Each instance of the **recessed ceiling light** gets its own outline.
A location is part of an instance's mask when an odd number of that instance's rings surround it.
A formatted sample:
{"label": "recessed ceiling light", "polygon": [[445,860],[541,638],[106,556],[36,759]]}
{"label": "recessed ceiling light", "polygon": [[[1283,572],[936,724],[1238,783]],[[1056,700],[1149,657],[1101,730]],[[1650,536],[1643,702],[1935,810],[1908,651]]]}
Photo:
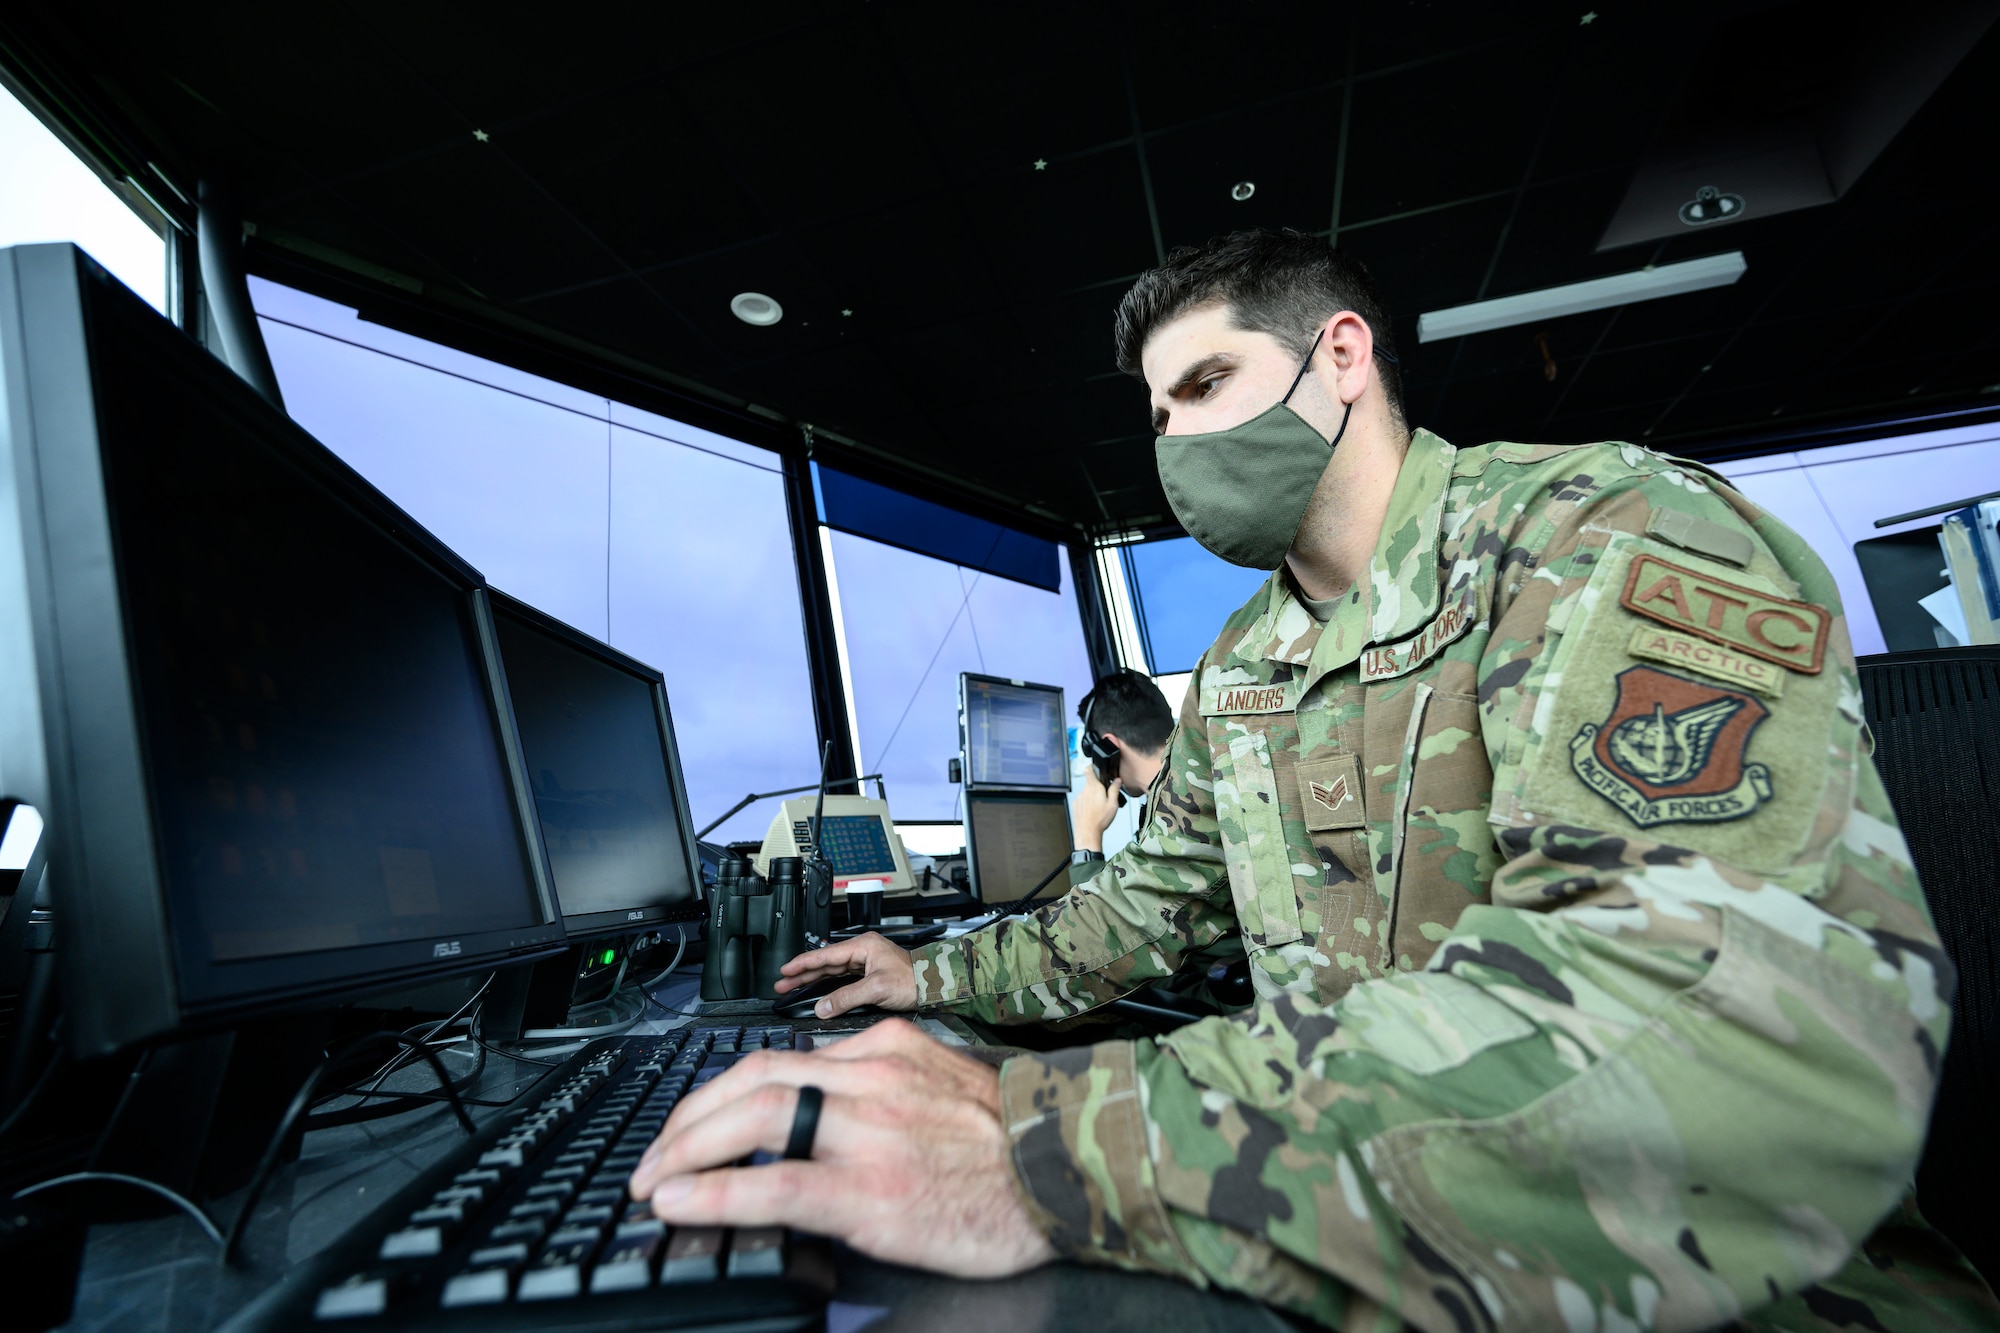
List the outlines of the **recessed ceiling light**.
{"label": "recessed ceiling light", "polygon": [[1231,188],[1230,195],[1233,200],[1240,202],[1246,201],[1253,197],[1256,189],[1255,183],[1247,180],[1238,182]]}
{"label": "recessed ceiling light", "polygon": [[758,292],[743,292],[731,299],[730,308],[737,318],[751,325],[760,326],[775,325],[783,316],[782,306],[774,299]]}

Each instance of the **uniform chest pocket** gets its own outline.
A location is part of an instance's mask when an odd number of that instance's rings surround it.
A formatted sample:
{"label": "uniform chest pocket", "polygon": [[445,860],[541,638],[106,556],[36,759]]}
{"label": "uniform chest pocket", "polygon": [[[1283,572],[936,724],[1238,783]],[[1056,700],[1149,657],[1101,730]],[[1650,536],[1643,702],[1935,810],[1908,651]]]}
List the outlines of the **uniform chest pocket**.
{"label": "uniform chest pocket", "polygon": [[1249,947],[1257,949],[1276,947],[1302,938],[1300,910],[1285,833],[1274,762],[1267,737],[1261,732],[1230,727],[1226,750],[1227,772],[1216,772],[1216,804],[1235,909]]}

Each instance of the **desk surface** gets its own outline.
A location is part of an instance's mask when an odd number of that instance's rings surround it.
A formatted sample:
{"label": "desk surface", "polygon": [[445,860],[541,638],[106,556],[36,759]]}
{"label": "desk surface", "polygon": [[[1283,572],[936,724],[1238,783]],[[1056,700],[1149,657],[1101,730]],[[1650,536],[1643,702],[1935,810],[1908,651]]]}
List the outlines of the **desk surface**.
{"label": "desk surface", "polygon": [[[307,1134],[299,1159],[276,1172],[246,1239],[244,1268],[224,1270],[213,1246],[192,1222],[180,1216],[92,1227],[89,1234],[73,1317],[63,1329],[139,1333],[194,1333],[215,1328],[296,1265],[319,1251],[449,1149],[461,1133],[442,1103],[434,1109]],[[1156,1333],[1165,1328],[1196,1330],[1288,1329],[1293,1326],[1266,1308],[1236,1297],[1201,1292],[1165,1279],[1060,1264],[1004,1281],[963,1282],[878,1263],[841,1248],[838,1255],[839,1290],[829,1320],[829,1333],[938,1333],[1033,1333],[1089,1327],[1096,1333]],[[471,1095],[491,1100],[510,1098],[527,1089],[544,1070],[492,1057]],[[691,1007],[695,982],[678,977],[659,992],[668,1005]],[[674,1016],[640,1024],[632,1035],[661,1031],[689,1020]],[[413,1070],[401,1076],[410,1091],[432,1086],[427,1074]],[[238,1201],[230,1197],[211,1209],[226,1224]],[[502,1113],[500,1108],[471,1108],[477,1120]]]}

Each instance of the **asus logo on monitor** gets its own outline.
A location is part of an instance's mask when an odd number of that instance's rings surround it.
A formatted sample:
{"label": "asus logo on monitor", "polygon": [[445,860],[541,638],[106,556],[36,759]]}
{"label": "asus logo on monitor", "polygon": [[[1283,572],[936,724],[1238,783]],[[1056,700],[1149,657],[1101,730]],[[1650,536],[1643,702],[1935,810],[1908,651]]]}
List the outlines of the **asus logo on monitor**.
{"label": "asus logo on monitor", "polygon": [[458,941],[450,941],[434,944],[433,957],[439,959],[459,956],[462,951],[462,944]]}
{"label": "asus logo on monitor", "polygon": [[632,910],[628,912],[628,920],[641,920],[645,917],[643,910]]}

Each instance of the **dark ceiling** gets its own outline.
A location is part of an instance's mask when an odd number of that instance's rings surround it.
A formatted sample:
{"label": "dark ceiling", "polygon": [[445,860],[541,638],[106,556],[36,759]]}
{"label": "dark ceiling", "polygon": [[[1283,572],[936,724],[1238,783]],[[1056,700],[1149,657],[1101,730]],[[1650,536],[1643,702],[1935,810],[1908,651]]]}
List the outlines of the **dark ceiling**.
{"label": "dark ceiling", "polygon": [[[1772,431],[1999,406],[1995,220],[1981,184],[2000,155],[2000,37],[1979,39],[1838,201],[1767,217],[1753,183],[1743,219],[1595,252],[1638,167],[1682,129],[1819,118],[1923,3],[1850,34],[1842,7],[1813,4],[1323,4],[879,3],[473,7],[400,3],[135,5],[16,2],[0,22],[10,76],[114,176],[127,174],[181,220],[203,174],[230,174],[253,226],[251,268],[359,304],[367,314],[762,440],[796,441],[795,422],[815,423],[825,459],[1023,516],[1038,528],[1143,526],[1164,516],[1139,387],[1110,366],[1111,314],[1128,283],[1170,249],[1239,227],[1285,225],[1326,235],[1371,266],[1397,318],[1411,420],[1458,440],[1632,438],[1692,456],[1745,452]],[[1749,272],[1732,287],[1419,346],[1421,311],[1740,247]],[[745,289],[775,296],[786,315],[774,328],[739,323],[727,303]]]}

